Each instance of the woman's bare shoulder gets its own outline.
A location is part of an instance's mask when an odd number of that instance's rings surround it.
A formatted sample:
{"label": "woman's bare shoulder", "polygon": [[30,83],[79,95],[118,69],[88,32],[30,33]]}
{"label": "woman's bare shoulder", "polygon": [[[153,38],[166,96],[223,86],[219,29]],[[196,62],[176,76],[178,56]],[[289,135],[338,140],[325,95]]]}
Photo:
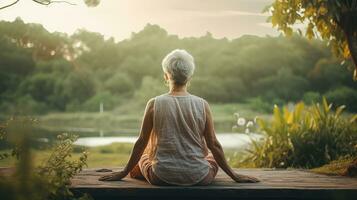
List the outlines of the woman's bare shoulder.
{"label": "woman's bare shoulder", "polygon": [[154,106],[155,101],[155,97],[150,99],[149,99],[147,103],[147,108],[150,109],[148,108],[153,108]]}

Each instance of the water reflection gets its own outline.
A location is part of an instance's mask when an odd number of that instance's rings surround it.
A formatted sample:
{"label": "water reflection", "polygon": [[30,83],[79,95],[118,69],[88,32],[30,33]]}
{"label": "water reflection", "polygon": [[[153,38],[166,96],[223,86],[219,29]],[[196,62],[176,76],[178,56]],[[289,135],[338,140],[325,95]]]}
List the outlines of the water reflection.
{"label": "water reflection", "polygon": [[[229,148],[238,149],[243,148],[250,144],[251,143],[251,139],[255,140],[259,140],[262,136],[258,134],[252,133],[248,134],[234,133],[220,133],[216,135],[218,139],[224,148]],[[121,136],[109,137],[105,137],[99,136],[101,137],[80,137],[74,144],[91,147],[109,145],[113,143],[133,143],[137,140],[137,136]]]}

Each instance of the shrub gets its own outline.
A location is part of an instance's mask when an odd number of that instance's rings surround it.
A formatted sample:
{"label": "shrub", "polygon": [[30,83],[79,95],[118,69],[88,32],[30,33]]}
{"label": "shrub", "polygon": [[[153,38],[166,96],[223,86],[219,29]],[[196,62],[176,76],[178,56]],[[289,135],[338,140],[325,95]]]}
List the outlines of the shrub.
{"label": "shrub", "polygon": [[317,168],[312,169],[311,171],[318,173],[330,175],[350,176],[352,177],[357,176],[357,158],[354,158],[348,157],[346,158],[341,158],[330,163]]}
{"label": "shrub", "polygon": [[308,104],[309,104],[309,105],[314,103],[317,102],[321,101],[321,96],[318,92],[314,92],[310,91],[308,92],[306,92],[303,96],[303,101]]}
{"label": "shrub", "polygon": [[304,167],[308,168],[320,166],[326,164],[343,156],[357,156],[357,151],[355,147],[357,143],[357,122],[356,124],[357,115],[349,119],[340,116],[345,106],[339,106],[335,112],[331,111],[332,104],[328,104],[324,97],[321,107],[318,103],[310,107],[305,107],[304,103],[298,103],[295,107],[293,111],[289,111],[286,106],[282,111],[279,107],[275,106],[273,118],[271,122],[259,119],[258,123],[265,136],[263,141],[253,141],[252,149],[250,151],[250,155],[246,162],[249,160],[253,162],[256,167],[277,167],[281,168],[292,167]]}
{"label": "shrub", "polygon": [[[45,162],[41,166],[34,168],[32,165],[32,158],[30,146],[30,142],[34,139],[32,132],[33,129],[32,124],[37,122],[32,119],[25,118],[23,119],[10,120],[2,127],[6,127],[1,130],[1,139],[6,138],[14,145],[14,149],[12,151],[12,155],[17,157],[18,161],[14,169],[16,171],[9,176],[4,176],[0,175],[0,194],[2,198],[9,200],[23,200],[27,199],[36,200],[44,200],[42,199],[55,200],[69,199],[73,200],[80,199],[82,200],[91,198],[86,194],[79,198],[76,197],[69,189],[70,179],[75,175],[81,171],[86,164],[87,156],[85,152],[76,160],[72,159],[73,144],[77,137],[72,135],[64,134],[58,136],[58,140],[53,149],[51,154]],[[11,155],[2,154],[4,155],[0,159],[5,159]]]}
{"label": "shrub", "polygon": [[70,179],[80,172],[86,164],[87,156],[86,152],[82,153],[78,160],[71,160],[72,155],[71,154],[73,150],[73,144],[76,140],[78,136],[63,134],[58,136],[58,141],[54,148],[53,147],[52,153],[45,163],[39,167],[39,174],[46,184],[46,188],[45,188],[48,193],[47,198],[50,199],[67,199],[71,198],[74,199],[74,194],[69,190],[68,186],[70,183]]}
{"label": "shrub", "polygon": [[141,85],[139,89],[135,91],[133,98],[129,101],[134,102],[136,102],[137,105],[142,106],[146,104],[149,99],[166,92],[166,88],[163,82],[162,82],[157,79],[152,78],[154,77],[149,76],[145,76],[142,81]]}
{"label": "shrub", "polygon": [[[99,92],[95,95],[90,98],[81,105],[77,105],[73,106],[73,108],[78,110],[81,109],[86,111],[90,111],[94,112],[95,111],[99,111],[99,107],[100,103],[103,103],[104,109],[104,111],[110,110],[112,109],[119,104],[120,104],[121,98],[112,94],[111,93],[107,91],[102,91],[104,92]],[[69,111],[71,108],[68,107]]]}
{"label": "shrub", "polygon": [[104,89],[108,91],[113,94],[121,96],[127,97],[131,96],[134,90],[135,85],[131,79],[130,79],[128,74],[116,73],[118,74],[115,74],[109,79],[104,83]]}
{"label": "shrub", "polygon": [[50,109],[50,107],[44,103],[42,102],[35,101],[30,95],[25,95],[15,100],[10,102],[6,101],[1,103],[0,106],[0,110],[4,113],[8,113],[17,114],[21,113],[22,114],[43,114],[47,113]]}
{"label": "shrub", "polygon": [[357,99],[357,92],[356,90],[349,87],[339,87],[335,89],[330,91],[325,94],[326,98],[330,101],[340,105],[346,105],[349,109],[350,111],[357,112],[357,103],[356,105]]}
{"label": "shrub", "polygon": [[248,100],[249,106],[252,109],[256,111],[266,113],[271,112],[271,105],[273,105],[261,99],[263,98],[260,97],[255,97],[257,98],[252,98]]}

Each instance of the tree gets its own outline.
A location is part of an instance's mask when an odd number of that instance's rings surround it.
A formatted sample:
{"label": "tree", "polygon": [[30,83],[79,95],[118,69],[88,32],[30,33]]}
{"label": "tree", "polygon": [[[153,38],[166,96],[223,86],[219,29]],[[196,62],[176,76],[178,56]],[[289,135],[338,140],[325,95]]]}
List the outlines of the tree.
{"label": "tree", "polygon": [[[357,0],[316,0],[312,1],[308,0],[277,0],[267,7],[266,11],[271,11],[271,16],[269,19],[273,25],[273,27],[277,27],[277,29],[282,31],[287,35],[292,35],[293,29],[293,25],[300,23],[306,25],[305,36],[310,39],[315,37],[319,39],[319,37],[328,42],[336,56],[343,59],[352,59],[355,67],[354,74],[354,79],[357,80]],[[297,31],[302,35],[301,28]]]}
{"label": "tree", "polygon": [[6,38],[10,43],[15,44],[20,47],[24,49],[29,49],[32,53],[32,57],[36,60],[49,60],[64,57],[70,57],[74,52],[71,42],[65,34],[56,32],[57,33],[49,33],[41,24],[26,23],[20,18],[16,18],[15,22],[0,21],[0,34],[2,38]]}
{"label": "tree", "polygon": [[[128,39],[117,42],[98,33],[81,30],[72,35],[61,33],[51,33],[39,24],[25,23],[19,18],[12,22],[0,21],[0,112],[11,114],[20,111],[24,113],[44,113],[54,111],[97,111],[100,103],[104,103],[105,110],[115,109],[120,112],[131,112],[133,108],[145,106],[148,99],[165,91],[161,62],[166,53],[175,48],[187,49],[194,57],[197,68],[189,88],[192,93],[215,103],[249,102],[251,106],[266,111],[272,103],[280,105],[289,101],[309,100],[318,99],[320,95],[325,95],[336,103],[352,103],[355,98],[357,83],[350,78],[350,73],[345,67],[336,68],[339,62],[326,47],[326,43],[318,39],[309,40],[296,34],[289,38],[281,36],[271,37],[246,36],[232,40],[216,39],[208,34],[202,37],[179,38],[175,35],[170,35],[163,29],[156,25],[149,25]],[[73,60],[65,58],[69,53],[68,48],[73,52]],[[350,111],[355,111],[357,107],[347,106]],[[314,92],[304,96],[307,91]],[[130,106],[125,105],[130,101]]]}
{"label": "tree", "polygon": [[[31,0],[34,2],[43,5],[49,5],[55,3],[66,3],[71,5],[75,5],[75,3],[69,1],[55,0]],[[100,2],[100,0],[84,0],[84,3],[89,7],[93,7],[97,6]],[[4,6],[0,7],[0,10],[3,9],[10,7],[18,3],[21,0],[14,0],[13,2]]]}

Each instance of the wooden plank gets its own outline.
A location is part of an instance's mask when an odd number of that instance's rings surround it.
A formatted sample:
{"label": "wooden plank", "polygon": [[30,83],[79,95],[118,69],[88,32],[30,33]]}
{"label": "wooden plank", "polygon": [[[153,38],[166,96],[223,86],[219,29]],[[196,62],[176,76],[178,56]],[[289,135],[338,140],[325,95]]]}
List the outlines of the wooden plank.
{"label": "wooden plank", "polygon": [[[197,200],[202,199],[208,200],[213,199],[244,199],[248,200],[259,199],[329,199],[338,200],[357,199],[357,178],[352,178],[336,176],[329,176],[312,173],[304,170],[283,170],[261,169],[234,169],[239,173],[257,177],[262,181],[258,183],[249,184],[235,183],[220,170],[215,180],[210,186],[194,186],[190,187],[168,186],[153,186],[144,181],[133,179],[126,177],[122,181],[106,182],[98,181],[99,177],[107,173],[101,172],[96,172],[96,169],[86,169],[72,179],[71,189],[75,194],[87,193],[96,199],[154,199],[158,200],[163,199],[168,199],[172,200],[179,199],[184,199],[186,200],[193,199]],[[7,168],[0,168],[0,174],[10,175],[14,170]],[[114,171],[121,170],[117,167]]]}
{"label": "wooden plank", "polygon": [[[349,199],[353,198],[357,199],[357,179],[353,178],[334,176],[328,176],[317,174],[302,170],[283,170],[261,169],[234,169],[239,173],[257,177],[262,181],[259,183],[247,184],[237,183],[233,182],[230,178],[221,171],[218,173],[214,183],[208,186],[194,186],[190,187],[174,186],[153,186],[144,181],[133,179],[126,177],[122,181],[108,182],[98,181],[98,178],[106,173],[94,171],[97,169],[88,169],[76,176],[72,181],[72,190],[77,193],[89,193],[96,199],[169,199],[259,199]],[[120,169],[114,169],[115,172]]]}

